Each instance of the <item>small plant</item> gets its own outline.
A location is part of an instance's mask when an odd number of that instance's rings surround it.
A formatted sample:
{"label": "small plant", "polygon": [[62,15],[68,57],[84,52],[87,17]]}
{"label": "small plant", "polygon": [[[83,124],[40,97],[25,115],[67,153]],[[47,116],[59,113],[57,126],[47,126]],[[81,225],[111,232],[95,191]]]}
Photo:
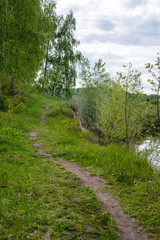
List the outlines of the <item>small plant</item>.
{"label": "small plant", "polygon": [[9,124],[11,123],[12,115],[17,112],[19,111],[23,111],[22,110],[24,106],[23,105],[22,98],[20,97],[21,91],[19,94],[14,97],[14,98],[10,100],[10,102],[8,106],[8,118]]}
{"label": "small plant", "polygon": [[107,225],[110,220],[110,216],[108,212],[104,212],[101,216],[101,222],[103,225]]}

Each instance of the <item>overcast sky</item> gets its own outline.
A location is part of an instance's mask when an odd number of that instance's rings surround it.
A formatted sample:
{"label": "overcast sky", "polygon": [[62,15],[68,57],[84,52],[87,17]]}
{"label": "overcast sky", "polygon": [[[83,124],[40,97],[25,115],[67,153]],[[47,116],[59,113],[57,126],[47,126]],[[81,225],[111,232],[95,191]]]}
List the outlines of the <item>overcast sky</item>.
{"label": "overcast sky", "polygon": [[114,76],[118,71],[122,72],[124,70],[122,66],[131,62],[136,69],[143,72],[143,79],[146,93],[151,93],[150,86],[147,82],[148,74],[144,67],[145,63],[150,62],[155,62],[157,53],[160,52],[160,0],[56,0],[57,4],[57,13],[65,15],[71,10],[72,10],[76,19],[77,26],[76,37],[80,42],[79,50],[82,52],[85,57],[88,57],[91,62],[96,62],[100,57],[106,64],[106,69]]}

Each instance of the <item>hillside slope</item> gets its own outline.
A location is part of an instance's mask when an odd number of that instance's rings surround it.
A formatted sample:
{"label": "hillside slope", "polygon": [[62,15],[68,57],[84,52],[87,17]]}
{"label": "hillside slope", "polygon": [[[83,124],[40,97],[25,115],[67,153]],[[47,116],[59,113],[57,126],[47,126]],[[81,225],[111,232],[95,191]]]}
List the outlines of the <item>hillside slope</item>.
{"label": "hillside slope", "polygon": [[[72,111],[67,107],[71,102],[57,100],[36,94],[29,97],[24,106],[23,111],[13,115],[9,126],[7,113],[0,112],[1,125],[0,146],[0,203],[1,207],[0,216],[0,228],[1,239],[109,239],[118,239],[116,232],[116,226],[109,213],[104,209],[91,188],[85,187],[77,177],[66,170],[58,163],[52,161],[62,160],[73,161],[84,167],[91,172],[91,175],[98,175],[105,179],[106,182],[104,190],[116,196],[125,212],[136,218],[139,223],[143,226],[144,230],[148,232],[152,239],[159,239],[160,213],[160,204],[159,200],[160,186],[160,178],[158,173],[152,170],[146,160],[128,152],[126,150],[114,145],[106,147],[94,143],[94,138],[90,132],[82,132],[79,128],[78,121],[72,118]],[[41,150],[41,154],[37,154],[40,145],[51,155],[45,156]],[[51,103],[46,120],[43,114],[45,107]],[[38,141],[34,135],[29,139],[28,133],[33,131],[38,132]],[[39,142],[32,143],[34,139]]]}

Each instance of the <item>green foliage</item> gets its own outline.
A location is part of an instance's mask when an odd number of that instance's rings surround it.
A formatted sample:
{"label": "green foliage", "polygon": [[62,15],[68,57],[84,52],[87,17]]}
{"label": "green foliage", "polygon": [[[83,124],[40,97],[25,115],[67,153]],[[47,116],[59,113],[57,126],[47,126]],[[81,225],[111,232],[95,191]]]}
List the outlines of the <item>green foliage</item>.
{"label": "green foliage", "polygon": [[99,100],[103,98],[103,94],[108,86],[108,83],[112,81],[111,80],[108,73],[106,71],[104,67],[106,63],[103,63],[101,59],[97,62],[95,63],[93,68],[91,68],[90,61],[89,63],[88,59],[83,59],[82,66],[81,74],[80,76],[83,83],[83,87],[79,93],[78,96],[77,102],[82,120],[83,124],[87,127],[93,130],[97,129],[96,128],[96,124],[97,118],[96,111],[97,100]]}
{"label": "green foliage", "polygon": [[73,113],[71,109],[67,107],[71,104],[71,101],[70,100],[66,101],[58,100],[58,98],[56,103],[55,101],[54,107],[51,106],[47,114],[47,116],[52,117],[56,117],[58,114],[58,116],[63,118],[63,115],[68,116],[69,118],[69,116],[73,117]]}
{"label": "green foliage", "polygon": [[[79,61],[81,57],[81,55],[76,49],[79,43],[75,38],[76,21],[71,11],[66,17],[60,16],[55,15],[53,23],[54,25],[53,36],[49,39],[47,47],[44,65],[42,68],[42,75],[37,85],[40,89],[42,87],[51,95],[66,98],[71,98],[71,89],[75,86],[77,74],[76,68]],[[53,13],[53,8],[52,11]]]}
{"label": "green foliage", "polygon": [[124,74],[120,73],[119,76],[119,82],[122,87],[123,87],[124,91],[124,106],[123,110],[124,112],[124,117],[123,115],[125,130],[125,141],[128,148],[129,150],[130,146],[130,142],[133,140],[136,141],[136,138],[140,136],[142,129],[144,117],[143,115],[145,107],[146,102],[142,94],[142,92],[141,73],[136,70],[132,70],[132,65],[131,62],[127,68],[127,74]]}
{"label": "green foliage", "polygon": [[8,108],[9,101],[7,96],[5,95],[7,94],[1,94],[0,99],[0,110],[6,111]]}
{"label": "green foliage", "polygon": [[40,0],[28,0],[22,1],[14,0],[9,1],[3,0],[0,3],[0,17],[1,21],[0,26],[0,56],[1,60],[0,79],[1,84],[7,78],[10,82],[10,88],[14,93],[14,85],[18,84],[20,88],[29,87],[37,73],[39,66],[43,56],[43,48],[45,40],[41,23],[41,19],[43,18],[43,13]]}
{"label": "green foliage", "polygon": [[152,89],[156,94],[156,100],[155,102],[157,110],[157,124],[159,128],[160,120],[159,106],[159,102],[160,86],[160,61],[159,52],[158,55],[157,59],[154,64],[148,63],[146,65],[146,70],[147,68],[150,74],[151,74],[153,78],[152,79],[148,79],[148,82],[152,85]]}
{"label": "green foliage", "polygon": [[48,93],[53,90],[51,86],[50,88],[50,82],[53,82],[53,75],[50,66],[50,56],[53,50],[54,42],[55,38],[56,26],[56,21],[57,17],[55,9],[56,7],[55,2],[46,0],[43,5],[44,11],[44,18],[43,27],[45,30],[45,36],[46,40],[45,49],[45,55],[44,60],[41,67],[41,73],[37,83],[36,82],[36,86],[39,90],[40,91],[44,91]]}
{"label": "green foliage", "polygon": [[156,94],[149,94],[151,95],[147,95],[147,101],[157,100],[155,99],[157,98]]}
{"label": "green foliage", "polygon": [[[91,72],[89,61],[85,60],[82,70],[81,77],[84,82],[84,88],[82,88],[78,102],[79,107],[83,123],[87,127],[93,130],[98,132],[101,138],[105,138],[105,142],[110,143],[113,142],[125,142],[128,149],[131,147],[131,143],[135,143],[136,140],[140,135],[143,129],[143,126],[146,119],[145,116],[146,101],[145,97],[141,92],[141,78],[140,80],[141,73],[139,73],[135,70],[132,70],[132,65],[130,64],[128,68],[126,74],[118,73],[118,80],[113,81],[109,79],[109,74],[105,72],[104,65],[100,59],[96,64]],[[102,139],[100,141],[104,142]]]}
{"label": "green foliage", "polygon": [[108,90],[103,94],[103,98],[99,102],[97,99],[97,127],[103,134],[105,138],[105,141],[109,143],[119,141],[124,139],[125,137],[124,114],[124,91],[120,85],[116,83],[112,83],[112,84]]}

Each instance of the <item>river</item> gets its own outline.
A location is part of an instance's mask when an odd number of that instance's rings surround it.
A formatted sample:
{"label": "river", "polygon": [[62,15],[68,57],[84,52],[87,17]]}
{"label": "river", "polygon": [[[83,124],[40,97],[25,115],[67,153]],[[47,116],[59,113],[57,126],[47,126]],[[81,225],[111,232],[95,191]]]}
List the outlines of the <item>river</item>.
{"label": "river", "polygon": [[146,153],[148,159],[153,165],[155,167],[158,169],[160,169],[160,140],[156,138],[152,137],[148,137],[148,138],[144,140],[137,146],[137,150],[140,152],[142,152]]}

